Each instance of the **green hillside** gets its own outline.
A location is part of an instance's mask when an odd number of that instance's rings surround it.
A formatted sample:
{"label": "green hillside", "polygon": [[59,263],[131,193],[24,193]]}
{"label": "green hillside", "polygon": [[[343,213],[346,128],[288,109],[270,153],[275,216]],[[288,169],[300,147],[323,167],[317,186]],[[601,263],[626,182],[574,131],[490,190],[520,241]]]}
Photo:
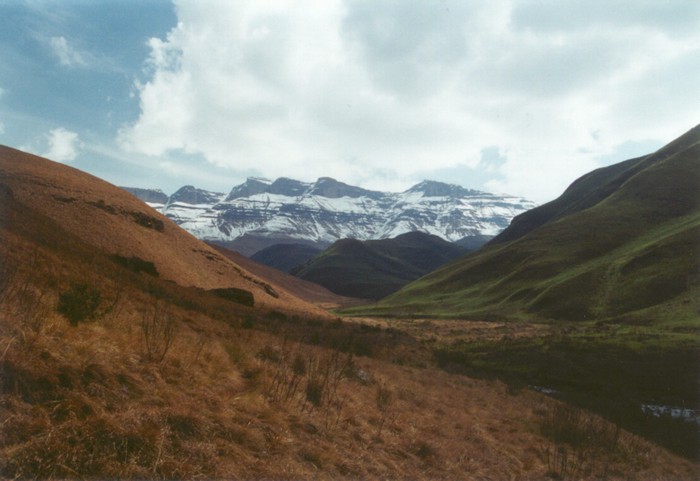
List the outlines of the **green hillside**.
{"label": "green hillside", "polygon": [[363,313],[420,316],[581,320],[591,319],[646,320],[672,319],[679,321],[696,318],[699,288],[700,226],[700,130],[699,126],[653,154],[597,170],[577,180],[559,199],[516,218],[508,229],[484,248],[416,281],[374,306],[353,311]]}

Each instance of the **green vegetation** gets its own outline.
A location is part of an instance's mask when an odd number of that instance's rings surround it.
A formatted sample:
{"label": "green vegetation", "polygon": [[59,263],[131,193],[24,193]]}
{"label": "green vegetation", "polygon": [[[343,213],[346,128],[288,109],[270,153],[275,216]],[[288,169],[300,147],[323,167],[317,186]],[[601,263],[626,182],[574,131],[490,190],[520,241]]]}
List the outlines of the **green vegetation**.
{"label": "green vegetation", "polygon": [[346,309],[347,314],[414,318],[494,320],[528,324],[536,322],[549,327],[545,335],[480,339],[437,338],[429,342],[440,365],[445,369],[480,377],[501,379],[516,387],[530,385],[555,391],[559,397],[592,410],[687,457],[695,459],[700,451],[697,424],[642,413],[642,404],[663,405],[697,410],[700,405],[699,360],[700,336],[700,125],[654,154],[598,170],[579,179],[557,200],[523,215],[490,245],[406,286],[375,305]]}
{"label": "green vegetation", "polygon": [[700,384],[697,378],[699,341],[691,325],[681,323],[666,328],[606,323],[577,322],[552,325],[549,334],[532,337],[506,338],[491,340],[448,342],[433,347],[439,365],[449,371],[462,373],[477,377],[501,379],[515,387],[530,386],[552,392],[558,397],[599,413],[625,428],[647,437],[686,457],[695,458],[700,448],[696,423],[645,415],[642,410],[642,404],[664,405],[694,409],[700,405]]}
{"label": "green vegetation", "polygon": [[[645,159],[619,188],[594,205],[546,223],[509,242],[496,243],[448,265],[413,283],[375,305],[349,309],[347,314],[493,319],[622,320],[633,322],[676,322],[673,305],[690,294],[697,294],[700,284],[698,261],[700,257],[700,197],[697,192],[700,185],[700,128],[686,134],[696,141],[680,152],[676,142]],[[611,166],[611,174],[619,175],[617,166]],[[658,317],[648,318],[650,308]],[[603,168],[596,178],[605,177]]]}

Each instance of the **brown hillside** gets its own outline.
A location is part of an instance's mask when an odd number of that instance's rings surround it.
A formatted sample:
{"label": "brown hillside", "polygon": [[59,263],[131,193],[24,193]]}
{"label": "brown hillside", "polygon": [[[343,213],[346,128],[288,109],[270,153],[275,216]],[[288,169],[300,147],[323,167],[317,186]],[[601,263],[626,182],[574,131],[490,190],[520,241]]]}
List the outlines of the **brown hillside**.
{"label": "brown hillside", "polygon": [[235,251],[213,244],[209,245],[241,267],[270,283],[286,290],[293,295],[303,300],[314,304],[326,309],[333,309],[341,307],[348,307],[366,303],[365,300],[346,297],[335,294],[320,285],[307,281],[254,261]]}
{"label": "brown hillside", "polygon": [[256,307],[292,312],[309,313],[321,316],[326,315],[322,310],[264,282],[189,234],[130,194],[95,177],[70,167],[7,147],[0,145],[0,184],[11,193],[13,199],[30,209],[50,219],[63,229],[107,255],[132,256],[154,264],[160,277],[184,286],[192,286],[208,289],[233,287],[253,292]]}

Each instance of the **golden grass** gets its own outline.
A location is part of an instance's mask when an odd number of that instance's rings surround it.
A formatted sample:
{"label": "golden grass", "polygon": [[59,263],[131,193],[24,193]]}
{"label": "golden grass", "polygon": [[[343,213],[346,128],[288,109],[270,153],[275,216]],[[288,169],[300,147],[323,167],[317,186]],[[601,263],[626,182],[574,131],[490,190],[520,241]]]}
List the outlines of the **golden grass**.
{"label": "golden grass", "polygon": [[[331,406],[310,404],[302,387],[288,400],[272,394],[275,376],[283,369],[293,372],[296,357],[325,362],[340,358],[344,367],[347,354],[287,341],[272,334],[238,328],[174,306],[163,306],[178,324],[174,344],[161,363],[147,357],[138,318],[149,313],[154,304],[144,294],[128,292],[121,298],[119,313],[73,327],[51,309],[33,337],[20,334],[28,329],[18,319],[3,317],[0,339],[3,390],[0,422],[2,429],[0,452],[2,476],[12,478],[89,478],[178,479],[190,478],[281,479],[542,479],[552,472],[551,452],[558,446],[545,429],[559,403],[531,391],[514,392],[502,383],[469,379],[432,369],[420,369],[357,357],[338,384]],[[579,474],[584,479],[693,479],[693,466],[627,433],[621,433],[614,450],[586,452]],[[7,302],[1,312],[10,312]]]}
{"label": "golden grass", "polygon": [[[88,174],[58,163],[0,145],[0,183],[7,198],[3,200],[1,208],[11,210],[10,204],[19,204],[36,216],[43,216],[44,220],[56,224],[56,229],[42,233],[47,243],[58,242],[51,237],[64,235],[63,231],[103,254],[130,257],[135,256],[144,261],[153,263],[162,278],[173,281],[183,286],[194,286],[206,289],[234,287],[252,292],[257,306],[286,312],[310,314],[316,316],[327,316],[326,311],[302,300],[250,273],[180,228],[174,223],[127,192]],[[32,218],[7,219],[4,214],[0,222],[26,223],[37,222]],[[36,231],[40,227],[28,226]]]}

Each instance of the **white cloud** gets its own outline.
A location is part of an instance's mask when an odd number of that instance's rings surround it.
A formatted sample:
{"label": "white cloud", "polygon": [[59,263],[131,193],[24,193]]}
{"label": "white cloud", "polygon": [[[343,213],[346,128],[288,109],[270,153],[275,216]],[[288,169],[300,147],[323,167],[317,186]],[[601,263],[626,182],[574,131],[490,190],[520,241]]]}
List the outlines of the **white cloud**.
{"label": "white cloud", "polygon": [[58,162],[69,162],[75,159],[78,154],[78,150],[83,146],[77,133],[61,128],[51,129],[46,136],[48,143],[48,151],[41,155],[45,157]]}
{"label": "white cloud", "polygon": [[67,39],[61,35],[57,37],[51,37],[49,40],[50,45],[53,52],[57,57],[61,65],[72,67],[76,66],[81,67],[86,66],[87,62],[84,54],[75,49],[72,45],[69,45]]}
{"label": "white cloud", "polygon": [[693,27],[700,19],[696,1],[656,3],[594,2],[584,10],[578,2],[445,1],[441,2],[300,1],[293,3],[272,0],[265,2],[178,2],[178,24],[165,39],[151,39],[146,82],[137,85],[141,116],[120,131],[120,144],[130,151],[160,157],[170,151],[202,155],[209,162],[241,171],[255,171],[268,177],[287,176],[310,180],[323,174],[369,187],[408,185],[435,172],[476,169],[485,148],[496,147],[504,160],[491,169],[490,187],[544,201],[558,195],[573,179],[594,168],[626,142],[668,141],[697,123],[700,71],[700,33]]}

